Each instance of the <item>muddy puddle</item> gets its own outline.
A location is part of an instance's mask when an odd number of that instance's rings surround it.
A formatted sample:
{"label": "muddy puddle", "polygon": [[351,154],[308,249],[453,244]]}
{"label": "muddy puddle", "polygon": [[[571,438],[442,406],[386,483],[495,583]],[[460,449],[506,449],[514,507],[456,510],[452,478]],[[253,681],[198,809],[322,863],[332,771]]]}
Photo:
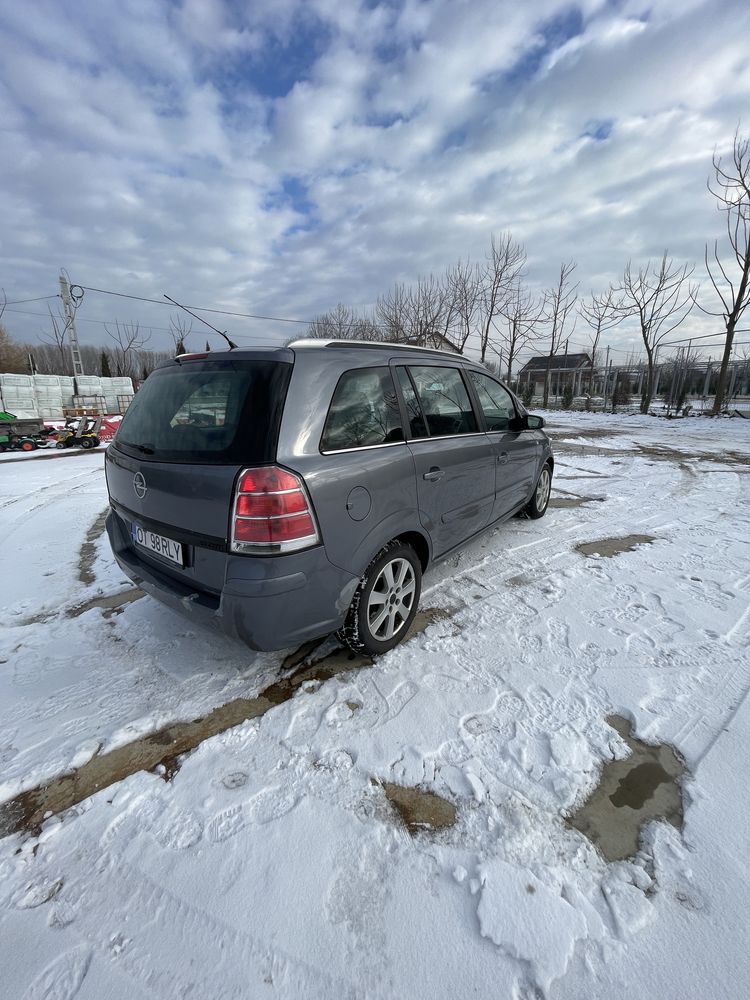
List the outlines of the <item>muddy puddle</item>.
{"label": "muddy puddle", "polygon": [[554,496],[549,501],[549,508],[566,509],[578,508],[593,503],[605,501],[604,497],[596,497],[576,496],[571,495],[567,496]]}
{"label": "muddy puddle", "polygon": [[78,567],[78,580],[85,585],[92,585],[95,581],[95,575],[93,571],[93,565],[96,555],[96,543],[104,532],[106,519],[110,508],[106,507],[97,517],[88,530],[79,552]]}
{"label": "muddy puddle", "polygon": [[96,608],[103,609],[103,618],[110,618],[114,615],[121,613],[125,606],[146,596],[144,591],[137,587],[133,587],[121,592],[114,594],[95,597],[71,608],[66,611],[66,618],[76,618],[88,611]]}
{"label": "muddy puddle", "polygon": [[[372,665],[372,659],[340,647],[309,662],[305,662],[323,643],[308,643],[286,658],[283,665],[296,667],[293,672],[268,686],[255,698],[234,700],[197,719],[173,723],[107,753],[95,756],[75,771],[55,778],[46,784],[26,791],[0,805],[0,837],[19,832],[38,833],[45,818],[63,812],[99,791],[139,771],[156,771],[168,781],[179,770],[181,757],[206,740],[246,721],[260,717],[272,708],[294,697],[303,685],[318,685],[342,673]],[[427,608],[418,612],[406,639],[430,625],[450,616],[445,610]],[[84,609],[101,605],[90,601]],[[142,591],[129,600],[137,600]]]}
{"label": "muddy puddle", "polygon": [[681,830],[683,823],[683,805],[681,781],[686,773],[684,763],[672,747],[665,745],[650,745],[634,736],[629,721],[619,716],[610,716],[607,720],[627,744],[632,753],[626,759],[609,762],[604,766],[598,786],[589,798],[568,820],[569,825],[580,831],[595,844],[607,861],[620,861],[634,856],[639,848],[641,830],[645,824],[655,820],[663,820]]}
{"label": "muddy puddle", "polygon": [[449,828],[455,824],[457,815],[456,807],[449,801],[434,793],[418,787],[409,787],[383,781],[377,783],[381,785],[388,801],[408,831],[412,835],[425,831],[434,831]]}
{"label": "muddy puddle", "polygon": [[[750,466],[750,457],[734,450],[708,451],[685,451],[664,445],[640,444],[636,442],[632,447],[620,448],[607,447],[606,444],[586,444],[586,439],[594,440],[598,438],[613,437],[622,432],[592,430],[587,431],[565,432],[559,431],[553,436],[554,449],[557,454],[572,455],[583,457],[606,457],[617,459],[624,457],[644,457],[659,462],[668,462],[681,466],[685,463],[697,461],[726,466],[731,465]],[[558,439],[557,433],[564,439]]]}
{"label": "muddy puddle", "polygon": [[595,555],[607,558],[613,557],[620,553],[633,551],[639,546],[653,543],[657,539],[653,536],[642,534],[633,534],[625,536],[605,538],[590,542],[581,543],[575,546],[575,550],[586,556],[591,556]]}

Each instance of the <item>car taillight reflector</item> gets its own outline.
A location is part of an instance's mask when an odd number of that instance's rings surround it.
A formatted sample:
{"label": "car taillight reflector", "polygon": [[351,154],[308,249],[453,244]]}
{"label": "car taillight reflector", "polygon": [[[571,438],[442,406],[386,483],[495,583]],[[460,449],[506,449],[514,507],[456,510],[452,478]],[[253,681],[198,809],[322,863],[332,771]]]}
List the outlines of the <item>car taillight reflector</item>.
{"label": "car taillight reflector", "polygon": [[315,528],[309,513],[286,518],[238,519],[235,526],[235,538],[238,542],[261,543],[271,543],[291,541],[301,538],[307,538],[315,533]]}
{"label": "car taillight reflector", "polygon": [[274,466],[243,470],[238,480],[232,520],[231,549],[236,552],[251,553],[277,551],[291,551],[317,544],[319,537],[312,510],[303,481],[299,476]]}
{"label": "car taillight reflector", "polygon": [[302,513],[308,510],[306,497],[298,490],[290,492],[275,494],[240,494],[237,499],[236,515],[240,517],[279,517],[285,515]]}

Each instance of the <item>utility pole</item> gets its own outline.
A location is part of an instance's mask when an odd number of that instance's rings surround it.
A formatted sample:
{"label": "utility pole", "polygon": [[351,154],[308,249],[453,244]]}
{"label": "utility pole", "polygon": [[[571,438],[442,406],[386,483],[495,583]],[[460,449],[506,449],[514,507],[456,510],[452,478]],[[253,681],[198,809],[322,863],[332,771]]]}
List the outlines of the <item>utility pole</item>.
{"label": "utility pole", "polygon": [[709,356],[707,364],[703,390],[703,405],[702,409],[705,410],[705,402],[709,392],[711,375],[712,373],[711,360],[712,362],[711,356]]}
{"label": "utility pole", "polygon": [[606,352],[605,377],[604,384],[604,412],[606,412],[607,403],[607,399],[609,380],[609,364],[610,347],[607,345]]}
{"label": "utility pole", "polygon": [[59,279],[61,294],[65,316],[65,326],[69,336],[74,376],[80,376],[84,374],[80,351],[75,324],[75,307],[72,300],[70,284],[66,275],[62,271]]}

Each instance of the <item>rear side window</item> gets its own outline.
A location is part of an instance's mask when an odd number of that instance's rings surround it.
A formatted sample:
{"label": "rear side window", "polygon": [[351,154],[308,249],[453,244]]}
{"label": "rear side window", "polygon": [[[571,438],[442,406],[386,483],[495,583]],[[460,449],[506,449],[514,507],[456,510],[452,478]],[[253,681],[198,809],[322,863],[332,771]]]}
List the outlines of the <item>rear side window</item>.
{"label": "rear side window", "polygon": [[116,436],[117,447],[147,460],[201,463],[256,463],[272,461],[275,455],[279,424],[291,368],[288,364],[266,361],[223,361],[208,363],[191,362],[156,370],[143,383],[123,418]]}
{"label": "rear side window", "polygon": [[469,375],[477,394],[478,400],[486,421],[488,431],[503,431],[508,429],[509,421],[516,416],[515,409],[512,398],[506,389],[489,376],[471,371]]}
{"label": "rear side window", "polygon": [[439,436],[472,433],[477,432],[477,424],[468,393],[458,369],[446,367],[409,366],[430,436]]}
{"label": "rear side window", "polygon": [[341,376],[334,392],[321,440],[321,452],[334,451],[376,446],[403,440],[400,411],[390,371],[388,367],[374,367],[348,371]]}

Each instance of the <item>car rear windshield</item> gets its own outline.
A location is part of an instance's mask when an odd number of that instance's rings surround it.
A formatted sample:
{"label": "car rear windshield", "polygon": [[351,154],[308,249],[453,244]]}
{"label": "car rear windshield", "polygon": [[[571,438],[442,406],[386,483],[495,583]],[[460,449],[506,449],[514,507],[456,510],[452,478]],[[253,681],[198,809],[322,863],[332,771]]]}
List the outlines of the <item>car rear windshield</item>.
{"label": "car rear windshield", "polygon": [[234,463],[241,464],[270,462],[275,456],[278,431],[291,369],[289,364],[264,360],[234,361],[227,360],[214,362],[185,362],[157,370],[144,381],[124,416],[115,438],[116,446],[129,454],[151,461],[215,464]]}

